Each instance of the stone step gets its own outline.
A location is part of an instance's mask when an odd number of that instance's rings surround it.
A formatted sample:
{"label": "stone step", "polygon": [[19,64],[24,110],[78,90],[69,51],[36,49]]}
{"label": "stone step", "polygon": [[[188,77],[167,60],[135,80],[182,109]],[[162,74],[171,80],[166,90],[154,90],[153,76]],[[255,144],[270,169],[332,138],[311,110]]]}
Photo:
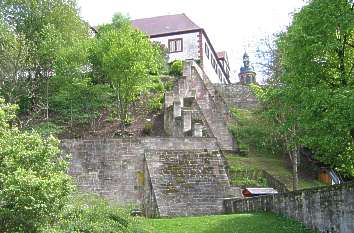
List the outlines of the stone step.
{"label": "stone step", "polygon": [[[190,82],[189,87],[192,90],[196,90],[196,100],[213,134],[217,139],[222,150],[234,150],[235,148],[234,141],[233,137],[229,131],[226,122],[226,118],[224,114],[227,110],[226,106],[218,106],[215,101],[215,95],[216,91],[214,86],[209,80],[205,74],[199,66],[194,62],[187,61],[184,67],[192,70],[189,72],[185,72],[191,74],[190,78],[186,77],[186,80]],[[224,107],[224,110],[220,111],[220,107]],[[222,105],[224,103],[218,103]]]}
{"label": "stone step", "polygon": [[195,150],[167,151],[163,150],[145,151],[145,156],[148,172],[151,178],[151,189],[155,198],[159,216],[163,217],[201,215],[222,213],[223,209],[222,199],[228,196],[230,187],[223,160],[220,151],[208,151],[201,149]]}

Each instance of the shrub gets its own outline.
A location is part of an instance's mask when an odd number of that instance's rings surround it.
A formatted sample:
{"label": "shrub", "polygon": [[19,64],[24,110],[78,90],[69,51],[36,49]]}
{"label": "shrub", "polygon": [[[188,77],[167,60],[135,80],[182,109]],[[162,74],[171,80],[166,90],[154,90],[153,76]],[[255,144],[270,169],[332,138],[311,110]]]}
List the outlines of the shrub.
{"label": "shrub", "polygon": [[172,63],[170,71],[170,75],[177,76],[179,77],[182,76],[183,70],[183,62],[181,60],[177,60]]}
{"label": "shrub", "polygon": [[6,104],[0,98],[0,232],[36,232],[40,226],[49,222],[56,221],[60,212],[73,188],[71,177],[66,174],[68,163],[59,155],[59,142],[55,138],[51,136],[46,139],[42,138],[38,133],[22,132],[8,123],[14,119],[16,106]]}
{"label": "shrub", "polygon": [[262,174],[261,170],[254,169],[235,166],[232,166],[229,170],[232,185],[243,187],[267,187],[267,181],[263,176],[262,178]]}
{"label": "shrub", "polygon": [[260,115],[259,110],[257,109],[237,109],[235,108],[230,110],[236,123],[230,126],[230,130],[232,134],[237,141],[240,146],[242,145],[244,148],[255,149],[260,152],[264,152],[274,154],[282,154],[283,150],[282,144],[274,138],[269,137],[270,132],[274,132],[270,125],[266,124]]}
{"label": "shrub", "polygon": [[34,127],[33,126],[33,130],[37,132],[41,135],[45,137],[52,135],[57,137],[59,134],[63,132],[63,128],[51,122],[44,122],[39,124]]}
{"label": "shrub", "polygon": [[163,103],[163,98],[164,98],[163,94],[159,94],[159,95],[154,96],[150,98],[147,104],[148,109],[149,111],[154,113],[158,112],[162,109]]}
{"label": "shrub", "polygon": [[80,194],[82,195],[73,196],[70,201],[63,210],[61,216],[61,221],[52,226],[48,225],[47,227],[42,229],[42,232],[57,232],[55,233],[78,232],[113,233],[113,232],[136,233],[148,233],[147,227],[138,219],[140,218],[130,216],[130,208],[122,208],[99,197],[91,194]]}
{"label": "shrub", "polygon": [[151,135],[152,130],[153,126],[154,125],[150,122],[146,122],[144,125],[143,132],[144,135]]}

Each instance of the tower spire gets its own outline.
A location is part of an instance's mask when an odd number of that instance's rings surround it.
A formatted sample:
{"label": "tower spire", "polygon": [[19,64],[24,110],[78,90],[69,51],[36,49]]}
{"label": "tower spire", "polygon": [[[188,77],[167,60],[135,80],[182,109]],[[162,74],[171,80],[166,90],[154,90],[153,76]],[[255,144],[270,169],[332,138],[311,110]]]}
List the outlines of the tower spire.
{"label": "tower spire", "polygon": [[245,85],[249,84],[256,83],[256,74],[253,68],[250,64],[249,56],[245,50],[245,52],[243,56],[243,64],[244,66],[240,68],[240,73],[238,74],[240,81],[240,83]]}

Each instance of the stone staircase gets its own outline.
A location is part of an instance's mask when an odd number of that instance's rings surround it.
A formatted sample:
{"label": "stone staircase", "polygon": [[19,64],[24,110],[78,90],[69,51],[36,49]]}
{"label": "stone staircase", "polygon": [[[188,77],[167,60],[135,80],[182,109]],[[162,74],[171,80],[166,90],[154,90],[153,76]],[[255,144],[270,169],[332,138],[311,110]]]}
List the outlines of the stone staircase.
{"label": "stone staircase", "polygon": [[[186,61],[184,65],[183,77],[179,79],[173,91],[165,94],[165,117],[164,121],[166,134],[175,137],[180,137],[187,136],[190,131],[189,135],[197,137],[203,137],[203,130],[209,132],[208,136],[216,138],[222,151],[234,151],[236,148],[233,137],[229,131],[227,125],[228,110],[226,105],[221,98],[219,98],[214,86],[200,67],[193,61]],[[194,103],[197,105],[199,110],[203,116],[203,122],[192,123],[193,108],[190,106]]]}
{"label": "stone staircase", "polygon": [[168,151],[162,147],[144,150],[145,166],[145,173],[151,178],[145,181],[145,192],[144,203],[146,215],[151,217],[160,216],[164,217],[215,214],[222,213],[223,209],[222,201],[226,196],[240,196],[240,189],[230,187],[222,152],[235,150],[234,140],[227,126],[228,109],[222,99],[218,95],[213,85],[200,67],[193,61],[186,61],[184,65],[183,76],[177,80],[173,90],[165,93],[164,112],[164,129],[167,136],[176,139],[191,139],[203,141],[213,139],[214,149],[209,149],[205,146],[195,145],[191,149],[175,143]]}
{"label": "stone staircase", "polygon": [[230,186],[226,172],[224,162],[219,150],[211,151],[199,149],[197,150],[159,150],[145,151],[145,156],[147,167],[150,178],[151,192],[154,195],[153,202],[156,206],[152,208],[155,215],[163,217],[214,214],[222,213],[223,209],[223,200],[228,194],[230,190]]}

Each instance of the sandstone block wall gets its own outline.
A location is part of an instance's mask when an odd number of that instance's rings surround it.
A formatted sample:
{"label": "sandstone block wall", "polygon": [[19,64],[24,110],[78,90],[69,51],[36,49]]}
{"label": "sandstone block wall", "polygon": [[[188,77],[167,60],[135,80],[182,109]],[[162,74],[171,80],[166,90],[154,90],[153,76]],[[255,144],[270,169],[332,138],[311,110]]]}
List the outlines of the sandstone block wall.
{"label": "sandstone block wall", "polygon": [[258,106],[258,102],[255,96],[248,85],[234,84],[230,84],[226,85],[222,84],[214,84],[215,87],[220,96],[223,98],[229,107],[246,108],[253,108],[257,106]]}
{"label": "sandstone block wall", "polygon": [[144,150],[151,150],[218,150],[217,143],[215,138],[195,138],[191,137],[185,138],[159,138],[147,137],[145,138],[111,139],[101,140],[63,140],[61,146],[64,151],[71,154],[72,158],[69,170],[69,174],[74,177],[79,189],[84,192],[90,192],[95,193],[115,202],[127,204],[132,203],[139,205],[143,203],[146,195],[145,184],[149,175],[145,173]]}
{"label": "sandstone block wall", "polygon": [[224,202],[225,213],[232,213],[255,212],[264,211],[271,212],[283,215],[297,220],[303,223],[310,228],[317,229],[321,232],[336,233],[352,233],[354,229],[354,183],[346,183],[348,184],[337,185],[319,188],[300,190],[288,193],[264,196],[242,199],[226,199]]}
{"label": "sandstone block wall", "polygon": [[226,173],[223,158],[218,150],[209,151],[207,150],[154,150],[145,152],[146,162],[151,181],[152,189],[155,196],[156,204],[158,208],[158,216],[184,216],[223,213],[223,207],[222,203],[223,199],[227,194],[230,186]]}
{"label": "sandstone block wall", "polygon": [[131,203],[140,204],[143,194],[144,164],[144,146],[141,139],[112,139],[108,140],[64,140],[61,147],[67,152],[71,154],[72,158],[69,170],[69,174],[74,177],[80,191],[96,193],[110,200],[120,203]]}

